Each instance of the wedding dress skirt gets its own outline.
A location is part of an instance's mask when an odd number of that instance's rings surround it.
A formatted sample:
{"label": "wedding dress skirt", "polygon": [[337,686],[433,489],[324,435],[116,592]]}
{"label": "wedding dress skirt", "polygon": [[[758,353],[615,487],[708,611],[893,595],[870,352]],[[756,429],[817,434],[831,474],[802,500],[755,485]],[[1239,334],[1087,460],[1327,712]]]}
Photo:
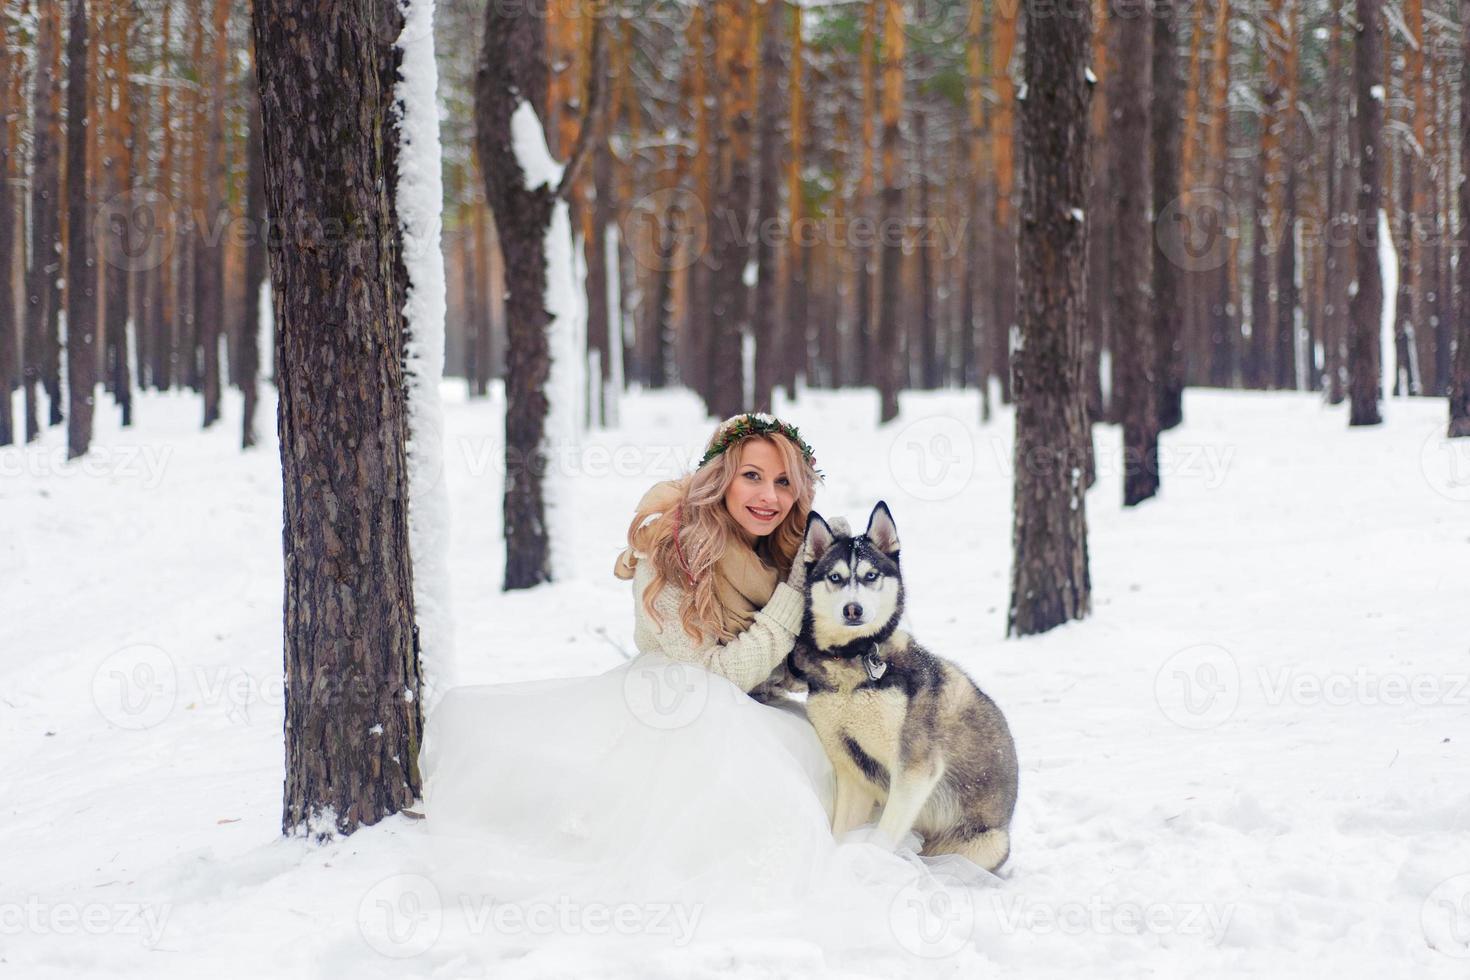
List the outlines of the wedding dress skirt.
{"label": "wedding dress skirt", "polygon": [[[481,908],[514,906],[515,915],[477,935],[521,954],[541,946],[596,942],[598,951],[720,943],[730,953],[753,941],[796,941],[825,966],[872,967],[882,957],[955,960],[935,930],[977,900],[959,893],[992,887],[998,879],[959,856],[920,857],[914,833],[895,850],[869,841],[870,827],[834,841],[830,823],[835,782],[830,763],[799,702],[780,708],[756,702],[730,681],[694,665],[645,654],[597,676],[463,687],[448,691],[428,720],[423,756],[426,826],[435,854],[433,875],[440,895],[481,896]],[[893,976],[905,971],[891,961],[876,975]]]}

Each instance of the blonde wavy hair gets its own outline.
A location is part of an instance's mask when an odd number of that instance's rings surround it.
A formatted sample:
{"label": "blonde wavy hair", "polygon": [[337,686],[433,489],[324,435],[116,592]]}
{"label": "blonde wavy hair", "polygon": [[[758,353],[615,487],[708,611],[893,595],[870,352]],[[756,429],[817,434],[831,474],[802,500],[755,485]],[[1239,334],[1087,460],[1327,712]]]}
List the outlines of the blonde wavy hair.
{"label": "blonde wavy hair", "polygon": [[[754,551],[766,564],[776,566],[779,581],[785,578],[802,543],[819,476],[794,442],[779,432],[750,435],[735,442],[695,471],[677,480],[681,502],[650,521],[651,509],[636,513],[627,530],[628,544],[649,556],[654,574],[642,600],[652,619],[663,627],[653,604],[664,587],[675,582],[685,590],[679,607],[683,629],[696,642],[702,642],[707,630],[723,643],[733,638],[718,612],[713,570],[728,547],[746,547],[739,526],[723,502],[727,491],[738,474],[744,445],[754,439],[765,439],[777,450],[794,493],[793,506],[776,530],[757,539]],[[707,447],[720,435],[718,428]]]}

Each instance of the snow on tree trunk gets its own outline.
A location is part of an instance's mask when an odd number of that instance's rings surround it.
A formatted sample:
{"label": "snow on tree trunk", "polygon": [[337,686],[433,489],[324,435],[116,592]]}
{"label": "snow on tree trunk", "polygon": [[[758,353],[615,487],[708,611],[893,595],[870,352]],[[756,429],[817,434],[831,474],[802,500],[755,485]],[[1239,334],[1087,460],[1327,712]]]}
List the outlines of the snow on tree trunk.
{"label": "snow on tree trunk", "polygon": [[[1399,261],[1386,211],[1381,208],[1378,213],[1378,249],[1377,254],[1383,297],[1380,317],[1379,348],[1380,352],[1381,392],[1385,394],[1398,390],[1395,385],[1395,374],[1399,368],[1396,356],[1396,331]],[[1407,396],[1407,384],[1403,388],[1403,393]]]}
{"label": "snow on tree trunk", "polygon": [[603,389],[603,418],[605,427],[616,427],[620,422],[620,397],[624,387],[623,360],[623,309],[621,297],[620,241],[617,223],[608,222],[603,248],[606,264],[608,352],[609,362],[606,369],[608,380]]}
{"label": "snow on tree trunk", "polygon": [[432,709],[439,693],[453,685],[451,601],[446,557],[450,526],[448,497],[443,475],[443,417],[440,393],[444,360],[446,300],[446,282],[441,244],[443,188],[438,106],[438,79],[433,28],[435,0],[402,0],[404,26],[396,44],[401,56],[400,77],[393,94],[399,111],[396,204],[403,240],[402,256],[408,279],[404,309],[405,326],[404,363],[408,421],[409,532],[414,581],[415,618],[418,626],[425,712]]}

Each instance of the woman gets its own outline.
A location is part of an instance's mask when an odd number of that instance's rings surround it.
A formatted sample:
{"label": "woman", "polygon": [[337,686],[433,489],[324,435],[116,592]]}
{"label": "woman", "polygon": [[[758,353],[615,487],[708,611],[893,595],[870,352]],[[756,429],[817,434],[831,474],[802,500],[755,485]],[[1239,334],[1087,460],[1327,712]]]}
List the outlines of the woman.
{"label": "woman", "polygon": [[[798,701],[766,705],[746,693],[778,678],[802,624],[803,533],[819,477],[812,452],[794,427],[765,415],[739,415],[720,424],[694,473],[650,488],[639,503],[613,573],[633,583],[636,658],[595,677],[454,689],[430,718],[425,750],[428,827],[450,844],[437,874],[468,890],[492,888],[500,900],[531,904],[564,900],[649,907],[668,902],[685,911],[686,941],[778,935],[818,943],[832,956],[894,942],[891,906],[906,889],[927,893],[942,885],[934,869],[974,882],[988,876],[958,858],[918,858],[909,839],[897,854],[859,839],[838,844],[830,834],[833,770]],[[625,938],[680,940],[649,927]],[[465,861],[465,842],[481,854]]]}

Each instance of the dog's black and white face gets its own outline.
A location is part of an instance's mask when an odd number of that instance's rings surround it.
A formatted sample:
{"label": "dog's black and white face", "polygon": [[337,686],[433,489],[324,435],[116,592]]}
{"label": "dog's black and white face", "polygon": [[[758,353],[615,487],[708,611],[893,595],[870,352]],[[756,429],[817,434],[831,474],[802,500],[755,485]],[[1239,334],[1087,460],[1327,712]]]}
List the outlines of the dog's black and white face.
{"label": "dog's black and white face", "polygon": [[855,536],[837,534],[816,511],[809,516],[806,534],[812,560],[807,572],[806,587],[812,625],[812,638],[819,649],[826,650],[889,631],[902,612],[903,588],[899,564],[899,541],[895,525],[886,504],[880,500],[872,512],[865,533]]}

